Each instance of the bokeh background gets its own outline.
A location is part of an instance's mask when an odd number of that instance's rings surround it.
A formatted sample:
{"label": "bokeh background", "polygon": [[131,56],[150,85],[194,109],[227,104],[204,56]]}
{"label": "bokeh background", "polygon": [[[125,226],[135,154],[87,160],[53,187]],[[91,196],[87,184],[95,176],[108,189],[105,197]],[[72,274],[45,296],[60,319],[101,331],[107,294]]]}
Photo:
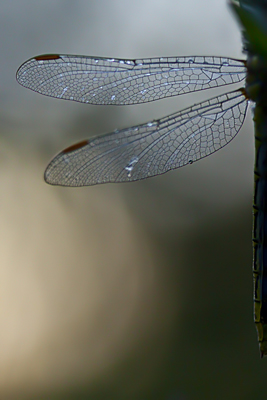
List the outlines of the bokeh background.
{"label": "bokeh background", "polygon": [[66,53],[128,58],[183,55],[206,55],[243,57],[240,30],[225,0],[87,0],[5,1],[1,2],[0,22],[1,44],[0,141],[1,222],[0,227],[0,398],[4,400],[31,399],[118,399],[135,400],[262,399],[266,390],[266,360],[260,360],[256,334],[253,322],[251,250],[253,173],[253,128],[250,110],[243,128],[235,140],[219,152],[190,166],[144,181],[128,184],[113,184],[74,189],[47,186],[43,180],[43,172],[50,159],[63,148],[88,137],[158,118],[229,89],[228,88],[189,95],[148,104],[124,107],[90,106],[43,97],[19,86],[15,79],[16,70],[27,58],[46,53]]}

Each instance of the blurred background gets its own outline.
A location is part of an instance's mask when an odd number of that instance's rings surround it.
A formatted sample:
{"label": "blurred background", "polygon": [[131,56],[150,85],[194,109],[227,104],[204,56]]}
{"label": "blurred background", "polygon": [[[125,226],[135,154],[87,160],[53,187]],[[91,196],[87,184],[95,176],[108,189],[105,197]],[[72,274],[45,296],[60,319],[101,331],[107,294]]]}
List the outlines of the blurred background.
{"label": "blurred background", "polygon": [[0,315],[0,399],[119,399],[135,400],[262,399],[265,392],[266,360],[260,360],[256,332],[253,322],[251,233],[252,229],[253,154],[253,129],[250,109],[245,124],[235,140],[219,152],[192,165],[155,178],[129,184],[113,184],[74,189],[47,186],[43,181],[43,172],[50,159],[63,148],[89,137],[164,116],[197,102],[232,89],[224,88],[141,105],[122,107],[89,106],[44,97],[19,86],[15,79],[16,70],[27,58],[46,53],[65,53],[127,58],[185,55],[210,55],[243,58],[240,30],[224,0],[93,0],[5,1],[1,2],[0,25],[1,38],[0,149],[1,215],[0,274],[1,290]]}

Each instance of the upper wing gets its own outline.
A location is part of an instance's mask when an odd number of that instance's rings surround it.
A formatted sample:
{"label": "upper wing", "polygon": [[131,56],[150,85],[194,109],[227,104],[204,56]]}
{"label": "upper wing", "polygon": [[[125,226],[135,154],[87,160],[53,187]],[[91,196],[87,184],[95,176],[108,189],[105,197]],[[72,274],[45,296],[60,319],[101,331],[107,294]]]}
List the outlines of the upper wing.
{"label": "upper wing", "polygon": [[164,173],[168,171],[191,163],[209,155],[223,147],[233,139],[240,129],[244,120],[248,103],[242,90],[237,90],[208,100],[158,120],[120,130],[73,145],[56,156],[50,163],[45,172],[45,179],[47,183],[66,186],[86,186],[100,183],[133,181]]}
{"label": "upper wing", "polygon": [[48,96],[92,104],[106,105],[110,104],[117,105],[124,105],[148,102],[168,97],[214,87],[226,85],[242,81],[246,75],[245,61],[228,58],[218,57],[170,57],[130,60],[84,56],[66,55],[43,55],[29,59],[17,70],[17,79],[20,84],[35,91]]}

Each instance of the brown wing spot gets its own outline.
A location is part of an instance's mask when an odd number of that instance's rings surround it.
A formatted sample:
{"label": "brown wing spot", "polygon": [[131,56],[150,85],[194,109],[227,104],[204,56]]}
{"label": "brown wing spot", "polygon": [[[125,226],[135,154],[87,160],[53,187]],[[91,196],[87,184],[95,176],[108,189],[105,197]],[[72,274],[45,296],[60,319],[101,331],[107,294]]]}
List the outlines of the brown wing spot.
{"label": "brown wing spot", "polygon": [[59,59],[60,57],[60,55],[56,54],[48,54],[46,55],[42,55],[34,57],[35,60],[37,61],[50,60]]}
{"label": "brown wing spot", "polygon": [[88,144],[90,142],[87,140],[85,140],[70,146],[62,151],[62,153],[69,153],[76,150],[81,148]]}

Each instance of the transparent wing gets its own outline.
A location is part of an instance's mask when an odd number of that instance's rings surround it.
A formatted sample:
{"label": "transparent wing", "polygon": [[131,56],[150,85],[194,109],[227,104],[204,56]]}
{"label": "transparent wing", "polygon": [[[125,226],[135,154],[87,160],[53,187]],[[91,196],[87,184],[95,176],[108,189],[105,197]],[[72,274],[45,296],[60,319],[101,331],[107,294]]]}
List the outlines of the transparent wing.
{"label": "transparent wing", "polygon": [[230,84],[242,81],[247,73],[244,61],[220,57],[174,57],[142,59],[135,60],[111,59],[98,57],[67,55],[41,55],[26,61],[17,72],[17,79],[20,84],[39,93],[49,96],[85,103],[103,105],[127,105],[148,102],[163,98]]}
{"label": "transparent wing", "polygon": [[168,171],[191,163],[209,155],[223,147],[233,139],[240,129],[243,123],[247,108],[247,101],[242,89],[216,97],[180,111],[164,118],[129,128],[120,130],[73,145],[56,156],[47,167],[45,174],[45,179],[47,183],[66,186],[84,186],[110,182],[119,182],[134,181],[164,173]]}

